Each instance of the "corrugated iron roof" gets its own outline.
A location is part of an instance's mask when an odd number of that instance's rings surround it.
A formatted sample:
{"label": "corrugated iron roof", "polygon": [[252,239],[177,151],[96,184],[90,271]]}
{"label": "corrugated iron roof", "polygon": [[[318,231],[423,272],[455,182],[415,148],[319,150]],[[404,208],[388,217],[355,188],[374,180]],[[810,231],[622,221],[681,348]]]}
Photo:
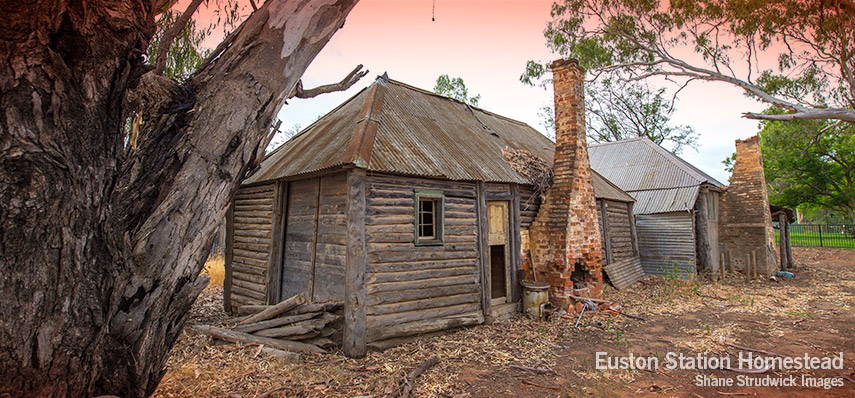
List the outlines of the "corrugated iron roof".
{"label": "corrugated iron roof", "polygon": [[[378,78],[372,85],[364,89],[302,131],[263,160],[259,169],[243,182],[249,184],[289,177],[349,164],[375,171],[459,180],[529,184],[527,180],[516,172],[504,159],[501,151],[506,147],[526,150],[547,161],[553,161],[554,143],[526,124],[397,81]],[[594,173],[594,190],[597,197],[632,202],[632,197]]]}
{"label": "corrugated iron roof", "polygon": [[693,208],[698,192],[698,188],[705,183],[722,188],[723,184],[645,137],[628,140],[592,145],[588,149],[592,168],[636,199],[634,214],[647,214],[684,211]]}
{"label": "corrugated iron roof", "polygon": [[635,200],[632,196],[627,193],[592,169],[592,177],[594,193],[596,198],[613,200],[621,202],[634,202]]}

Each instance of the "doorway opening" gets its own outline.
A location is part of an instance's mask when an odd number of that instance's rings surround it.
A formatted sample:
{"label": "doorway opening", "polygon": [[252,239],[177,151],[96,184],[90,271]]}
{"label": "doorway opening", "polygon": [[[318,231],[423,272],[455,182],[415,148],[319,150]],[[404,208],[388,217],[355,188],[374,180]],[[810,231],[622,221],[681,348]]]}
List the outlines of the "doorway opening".
{"label": "doorway opening", "polygon": [[501,298],[506,296],[506,287],[507,283],[506,276],[505,251],[505,245],[494,245],[490,246],[491,292],[491,299]]}

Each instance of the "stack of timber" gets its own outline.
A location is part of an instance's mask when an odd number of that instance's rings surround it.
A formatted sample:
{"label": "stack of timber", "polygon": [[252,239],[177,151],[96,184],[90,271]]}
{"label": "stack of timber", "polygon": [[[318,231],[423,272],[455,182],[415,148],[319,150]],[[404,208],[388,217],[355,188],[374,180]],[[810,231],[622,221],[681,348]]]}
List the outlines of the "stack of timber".
{"label": "stack of timber", "polygon": [[342,301],[308,302],[302,293],[274,305],[246,305],[237,308],[238,314],[247,314],[236,319],[237,323],[230,329],[221,328],[205,325],[195,325],[192,329],[221,340],[237,343],[261,345],[269,349],[283,351],[282,353],[270,352],[270,354],[294,359],[292,352],[323,353],[325,348],[340,345],[341,338],[343,305]]}

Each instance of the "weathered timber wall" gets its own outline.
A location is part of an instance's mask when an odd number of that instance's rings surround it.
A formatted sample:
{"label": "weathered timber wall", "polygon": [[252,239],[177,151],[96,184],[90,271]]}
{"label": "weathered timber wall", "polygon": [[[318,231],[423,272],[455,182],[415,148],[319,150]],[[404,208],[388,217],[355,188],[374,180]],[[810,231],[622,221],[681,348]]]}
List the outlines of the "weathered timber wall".
{"label": "weathered timber wall", "polygon": [[632,224],[632,216],[629,203],[606,200],[602,200],[602,205],[605,210],[606,219],[608,227],[607,235],[611,262],[616,262],[633,257],[638,255],[635,249],[634,238]]}
{"label": "weathered timber wall", "polygon": [[344,270],[346,233],[345,216],[346,192],[346,174],[339,173],[317,178],[289,182],[287,216],[285,231],[285,249],[281,283],[282,292],[281,297],[289,297],[303,292],[309,300],[318,301],[333,299],[344,299]]}
{"label": "weathered timber wall", "polygon": [[[367,343],[483,322],[480,300],[481,286],[479,280],[475,183],[443,181],[407,177],[370,174],[366,178],[366,214],[365,219],[367,260],[366,273],[366,305]],[[440,246],[414,246],[414,193],[415,189],[441,190],[445,197],[444,219],[445,229],[444,244]]]}
{"label": "weathered timber wall", "polygon": [[266,283],[272,232],[272,220],[274,201],[274,183],[260,186],[240,188],[235,195],[233,213],[233,232],[229,234],[232,241],[228,242],[231,262],[229,266],[230,294],[229,300],[232,305],[262,304],[266,303],[267,290]]}

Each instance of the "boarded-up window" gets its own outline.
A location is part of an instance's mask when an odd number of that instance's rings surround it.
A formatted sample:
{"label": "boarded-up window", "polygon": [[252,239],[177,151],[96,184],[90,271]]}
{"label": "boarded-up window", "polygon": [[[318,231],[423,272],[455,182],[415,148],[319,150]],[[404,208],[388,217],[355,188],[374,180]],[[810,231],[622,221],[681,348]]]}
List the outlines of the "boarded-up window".
{"label": "boarded-up window", "polygon": [[414,243],[417,245],[443,245],[444,225],[443,211],[444,207],[444,198],[441,191],[431,191],[417,190],[415,193],[415,238]]}
{"label": "boarded-up window", "polygon": [[708,220],[712,221],[716,221],[718,216],[717,205],[717,193],[713,192],[707,192],[706,195],[707,202]]}

